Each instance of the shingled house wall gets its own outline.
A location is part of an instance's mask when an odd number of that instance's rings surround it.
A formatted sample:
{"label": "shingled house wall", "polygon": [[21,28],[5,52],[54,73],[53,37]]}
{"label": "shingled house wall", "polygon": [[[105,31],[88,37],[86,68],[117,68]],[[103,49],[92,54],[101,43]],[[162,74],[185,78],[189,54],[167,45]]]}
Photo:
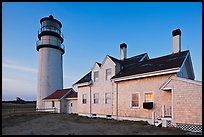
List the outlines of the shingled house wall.
{"label": "shingled house wall", "polygon": [[200,81],[200,84],[191,83],[187,81],[183,81],[174,79],[172,79],[166,87],[167,88],[172,88],[173,92],[173,102],[174,106],[173,111],[173,116],[172,123],[193,124],[198,125],[202,125],[202,85]]}
{"label": "shingled house wall", "polygon": [[[161,85],[171,76],[176,74],[169,74],[171,75],[166,75],[150,77],[146,78],[132,80],[120,82],[116,83],[115,86],[113,93],[114,93],[113,97],[113,106],[114,106],[113,110],[113,114],[114,116],[123,117],[128,117],[125,119],[137,119],[146,120],[150,123],[151,123],[152,117],[152,112],[155,111],[160,114],[162,113],[161,110],[162,105],[171,106],[171,93],[160,90]],[[146,92],[152,92],[153,94],[153,101],[154,105],[153,109],[144,109],[143,107],[144,97],[144,93]],[[138,108],[131,108],[131,97],[132,93],[139,93],[140,99],[140,107]],[[118,101],[116,101],[117,95],[117,86],[118,88]],[[118,113],[117,110],[117,106],[116,102],[118,102]]]}

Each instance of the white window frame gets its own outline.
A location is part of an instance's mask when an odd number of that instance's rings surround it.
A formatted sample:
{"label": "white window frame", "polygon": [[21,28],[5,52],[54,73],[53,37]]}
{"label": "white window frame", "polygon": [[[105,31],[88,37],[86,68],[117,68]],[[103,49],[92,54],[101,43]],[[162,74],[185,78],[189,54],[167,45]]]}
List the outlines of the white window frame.
{"label": "white window frame", "polygon": [[[99,93],[93,93],[93,104],[99,104],[99,97]],[[98,94],[98,99],[97,97],[98,101],[98,102],[95,102],[95,98],[96,100],[95,95]]]}
{"label": "white window frame", "polygon": [[[137,108],[135,109],[139,108],[140,108],[140,92],[133,92],[132,94],[131,92],[130,99],[130,108],[134,109]],[[138,94],[139,95],[138,98],[139,102],[137,103],[139,104],[138,107],[132,106],[132,95],[134,94]]]}
{"label": "white window frame", "polygon": [[[87,95],[88,94],[82,94],[82,104],[86,104],[87,104]],[[85,102],[85,103],[84,102],[84,98],[86,101]],[[84,95],[85,95],[85,99],[84,96]]]}
{"label": "white window frame", "polygon": [[152,93],[152,102],[154,102],[154,95],[152,91],[145,91],[143,94],[143,102],[146,102],[145,94],[148,93]]}
{"label": "white window frame", "polygon": [[[104,97],[104,104],[108,105],[112,104],[112,96],[111,92],[105,92]],[[110,103],[107,103],[106,100],[106,94],[110,94]]]}
{"label": "white window frame", "polygon": [[[112,68],[107,68],[109,69],[105,69],[105,80],[110,80],[110,79],[112,75]],[[108,74],[107,71],[107,70],[110,70],[110,75],[106,75]]]}
{"label": "white window frame", "polygon": [[[94,82],[97,82],[99,79],[99,71],[95,71],[93,72]],[[98,73],[98,78],[96,80],[95,73]]]}

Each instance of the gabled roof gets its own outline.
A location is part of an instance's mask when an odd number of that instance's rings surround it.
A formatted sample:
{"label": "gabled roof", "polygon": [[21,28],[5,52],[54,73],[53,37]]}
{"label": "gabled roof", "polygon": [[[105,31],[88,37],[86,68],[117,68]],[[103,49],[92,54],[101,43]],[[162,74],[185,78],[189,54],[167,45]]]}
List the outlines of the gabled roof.
{"label": "gabled roof", "polygon": [[[149,58],[147,54],[148,53],[144,53],[142,54],[128,58],[123,61],[115,58],[109,55],[106,55],[115,63],[119,63],[120,65],[125,67],[126,66],[135,64],[139,62],[140,61],[142,60],[140,59],[147,58],[143,60],[145,60]],[[91,81],[91,71],[75,83],[72,85],[74,85],[87,82]],[[100,67],[102,64],[97,62],[96,62]]]}
{"label": "gabled roof", "polygon": [[168,90],[172,88],[173,87],[168,87],[169,83],[173,80],[176,80],[189,83],[198,85],[202,86],[202,82],[201,81],[193,80],[185,78],[174,76],[170,76],[163,84],[160,88],[160,89],[166,91],[164,90]]}
{"label": "gabled roof", "polygon": [[119,60],[109,55],[106,55],[115,63],[119,63],[120,65],[121,61],[122,60]]}
{"label": "gabled roof", "polygon": [[66,89],[60,89],[55,91],[55,92],[48,96],[43,99],[43,100],[50,99],[60,99],[65,95],[72,90],[74,90],[72,88],[68,88]]}
{"label": "gabled roof", "polygon": [[65,98],[77,98],[78,95],[77,92],[73,91],[71,92],[67,95],[66,94]]}
{"label": "gabled roof", "polygon": [[127,67],[126,67],[117,74],[116,75],[112,77],[112,79],[122,77],[134,75],[139,74],[162,70],[174,68],[181,67],[185,59],[189,52],[189,50],[187,50],[185,51],[168,55],[156,58],[150,59],[145,60],[135,64],[131,65],[127,65]]}
{"label": "gabled roof", "polygon": [[149,59],[148,54],[146,53],[145,53],[135,56],[125,59],[123,60],[125,61],[121,61],[121,64],[124,68],[132,66],[138,63],[139,62]]}
{"label": "gabled roof", "polygon": [[102,64],[97,62],[96,62],[99,66],[100,68]]}
{"label": "gabled roof", "polygon": [[91,79],[91,71],[88,73],[83,77],[75,83],[74,82],[74,86],[76,84],[87,82],[89,82]]}
{"label": "gabled roof", "polygon": [[125,60],[120,60],[113,57],[109,55],[108,55],[113,62],[118,63],[122,66],[125,67],[125,66],[134,64],[139,62],[142,61],[143,57],[144,58],[148,59],[149,58],[147,53],[142,53],[144,54],[137,55],[129,58],[123,59]]}
{"label": "gabled roof", "polygon": [[[121,65],[122,69],[119,73],[112,77],[111,79],[119,78],[129,76],[140,74],[148,73],[171,69],[178,68],[180,68],[185,61],[186,57],[190,54],[189,50],[185,50],[187,51],[184,51],[176,53],[163,56],[151,59],[150,60],[147,54],[148,53],[145,53],[125,59],[126,60],[119,60],[109,55],[108,56],[113,62],[118,63]],[[75,83],[76,84],[87,82],[91,81],[91,72],[85,75],[85,76]]]}

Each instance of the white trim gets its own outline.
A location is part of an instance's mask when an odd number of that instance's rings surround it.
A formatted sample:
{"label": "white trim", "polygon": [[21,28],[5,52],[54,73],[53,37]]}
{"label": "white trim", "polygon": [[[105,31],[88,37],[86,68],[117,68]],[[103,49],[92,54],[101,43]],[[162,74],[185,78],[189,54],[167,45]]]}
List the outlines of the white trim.
{"label": "white trim", "polygon": [[[88,104],[87,93],[83,93],[81,94],[82,96],[81,104],[83,105],[87,105]],[[85,97],[86,100],[86,103],[83,103],[83,95],[86,95],[86,99]]]}
{"label": "white trim", "polygon": [[43,99],[44,102],[56,101],[60,101],[60,99]]}
{"label": "white trim", "polygon": [[[139,109],[140,107],[140,92],[132,92],[130,95],[130,109]],[[139,102],[138,101],[139,106],[137,107],[132,107],[132,94],[138,94],[139,95],[138,97],[139,99],[138,98]]]}
{"label": "white trim", "polygon": [[[93,94],[93,104],[95,105],[100,104],[99,99],[100,101],[100,97],[99,92],[92,92]],[[98,103],[94,103],[94,94],[98,94]]]}
{"label": "white trim", "polygon": [[75,97],[77,98],[64,98],[67,100],[77,100],[79,98]]}
{"label": "white trim", "polygon": [[174,110],[173,112],[174,108],[174,86],[171,90],[172,98],[172,107],[171,105],[172,112],[171,113],[172,117],[171,115],[172,121],[173,123],[174,116],[174,112],[173,114]]}
{"label": "white trim", "polygon": [[62,99],[72,91],[74,89],[70,89],[69,91],[60,98],[60,101]]}
{"label": "white trim", "polygon": [[[99,70],[92,71],[93,73],[93,81],[94,83],[99,81],[99,75],[100,77],[99,72]],[[98,73],[98,77],[95,81],[95,74]]]}
{"label": "white trim", "polygon": [[112,118],[118,120],[123,120],[136,121],[145,121],[149,123],[150,124],[152,124],[152,119],[150,118],[142,118],[138,117],[124,116],[118,116],[112,115]]}
{"label": "white trim", "polygon": [[171,79],[178,80],[185,82],[191,83],[194,84],[201,85],[202,87],[202,82],[201,81],[193,80],[185,78],[178,77],[174,76],[171,76]]}
{"label": "white trim", "polygon": [[166,74],[176,73],[180,71],[179,67],[177,68],[168,69],[157,71],[151,72],[139,74],[128,76],[116,78],[113,78],[112,80],[117,82],[118,81],[128,80],[132,79],[141,78],[152,76],[154,76]]}
{"label": "white trim", "polygon": [[[105,81],[109,81],[111,78],[112,76],[113,78],[113,74],[112,71],[113,72],[111,67],[107,68],[105,70]],[[109,77],[108,79],[107,70],[109,70],[110,69],[111,71],[110,79]],[[107,78],[107,79],[106,80],[106,78]]]}
{"label": "white trim", "polygon": [[116,67],[116,63],[108,56],[110,55],[106,55],[105,59],[104,59],[100,68],[102,68],[107,58],[108,58],[112,61],[110,62],[114,62],[113,63]]}
{"label": "white trim", "polygon": [[86,82],[75,84],[73,85],[79,87],[85,86],[88,86],[92,84],[92,80],[88,81],[90,82]]}
{"label": "white trim", "polygon": [[[180,68],[182,70],[183,67],[188,59],[189,59],[189,64],[190,66],[189,67],[191,68],[188,68],[188,70],[187,69],[186,67],[187,72],[189,69],[191,70],[190,71],[191,74],[194,80],[195,76],[194,73],[191,59],[190,54],[190,52],[188,52]],[[190,75],[190,77],[191,77],[191,76]]]}
{"label": "white trim", "polygon": [[190,68],[193,76],[193,79],[195,79],[195,74],[194,73],[193,66],[190,54],[190,51],[189,53],[189,58],[190,62],[189,60],[190,64]]}
{"label": "white trim", "polygon": [[200,81],[193,80],[185,78],[183,78],[175,76],[170,76],[165,83],[166,84],[164,84],[159,88],[162,90],[168,90],[172,88],[166,88],[166,87],[169,83],[171,80],[177,80],[189,83],[194,84],[196,84],[202,86],[202,82]]}
{"label": "white trim", "polygon": [[154,92],[150,90],[151,91],[144,91],[143,94],[143,101],[142,101],[144,104],[145,100],[145,93],[152,93],[152,102],[154,102]]}
{"label": "white trim", "polygon": [[[105,92],[104,95],[104,104],[107,105],[112,105],[112,93],[110,92]],[[110,103],[106,103],[106,93],[109,93],[110,95]]]}
{"label": "white trim", "polygon": [[184,60],[183,61],[181,66],[180,68],[181,70],[183,66],[184,66],[187,59],[189,55],[189,52],[188,52]]}
{"label": "white trim", "polygon": [[143,60],[146,56],[149,60],[149,58],[147,54],[146,52],[145,54],[139,61],[139,62],[143,61]]}
{"label": "white trim", "polygon": [[171,75],[163,84],[160,88],[160,90],[171,90],[171,88],[165,88],[167,84],[171,81]]}
{"label": "white trim", "polygon": [[99,68],[100,70],[100,67],[98,63],[96,61],[91,69],[93,72],[94,67],[97,65]]}

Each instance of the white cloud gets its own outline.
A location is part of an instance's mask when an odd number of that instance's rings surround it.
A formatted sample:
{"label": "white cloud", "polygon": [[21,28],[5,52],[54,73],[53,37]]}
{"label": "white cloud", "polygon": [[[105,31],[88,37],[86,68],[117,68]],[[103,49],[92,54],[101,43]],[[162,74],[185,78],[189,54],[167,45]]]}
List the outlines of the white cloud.
{"label": "white cloud", "polygon": [[33,68],[25,66],[16,65],[8,63],[4,63],[3,62],[2,67],[10,69],[18,70],[23,71],[34,73],[37,73],[37,69],[35,68]]}

